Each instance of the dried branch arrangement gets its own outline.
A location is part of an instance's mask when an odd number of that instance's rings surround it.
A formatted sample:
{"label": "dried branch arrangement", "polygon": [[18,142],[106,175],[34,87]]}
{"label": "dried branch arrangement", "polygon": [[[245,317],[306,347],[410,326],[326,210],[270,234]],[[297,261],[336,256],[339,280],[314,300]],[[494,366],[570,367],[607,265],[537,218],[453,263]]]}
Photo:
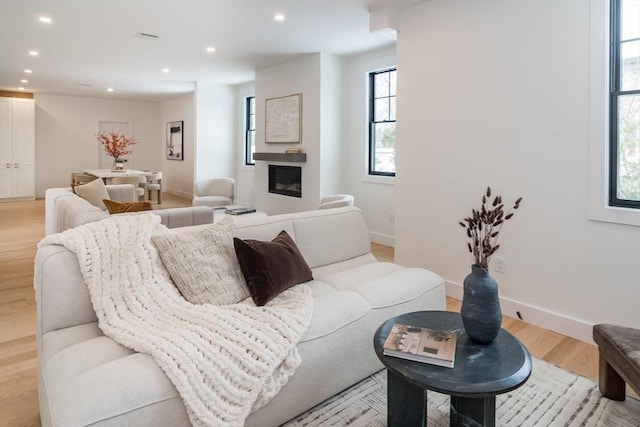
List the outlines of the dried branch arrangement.
{"label": "dried branch arrangement", "polygon": [[487,269],[490,258],[501,246],[497,243],[498,237],[504,223],[513,217],[514,213],[511,211],[518,209],[523,197],[518,198],[509,212],[505,213],[501,195],[495,196],[492,201],[489,200],[491,196],[491,188],[487,187],[486,193],[483,195],[481,209],[479,210],[472,209],[472,215],[459,223],[462,227],[466,229],[467,237],[471,240],[467,244],[469,252],[474,256],[474,264],[479,267]]}
{"label": "dried branch arrangement", "polygon": [[120,159],[124,156],[128,155],[132,153],[132,147],[136,142],[134,137],[127,137],[126,135],[115,132],[100,132],[95,136],[102,144],[107,154],[115,159]]}

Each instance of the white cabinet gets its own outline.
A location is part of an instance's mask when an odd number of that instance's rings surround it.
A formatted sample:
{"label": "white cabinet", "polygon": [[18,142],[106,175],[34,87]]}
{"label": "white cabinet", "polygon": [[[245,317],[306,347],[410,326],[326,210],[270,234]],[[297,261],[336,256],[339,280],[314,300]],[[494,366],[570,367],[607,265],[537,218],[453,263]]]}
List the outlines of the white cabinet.
{"label": "white cabinet", "polygon": [[35,198],[35,105],[33,99],[14,98],[0,97],[0,198]]}

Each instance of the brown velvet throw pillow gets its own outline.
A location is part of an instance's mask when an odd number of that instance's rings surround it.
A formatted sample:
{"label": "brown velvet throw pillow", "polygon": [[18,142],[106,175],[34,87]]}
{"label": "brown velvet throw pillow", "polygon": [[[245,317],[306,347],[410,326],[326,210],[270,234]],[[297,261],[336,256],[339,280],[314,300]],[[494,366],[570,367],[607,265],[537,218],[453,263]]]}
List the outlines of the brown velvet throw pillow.
{"label": "brown velvet throw pillow", "polygon": [[135,212],[152,210],[152,206],[151,202],[147,201],[127,202],[119,202],[107,199],[103,199],[103,202],[110,214],[114,214],[130,212]]}
{"label": "brown velvet throw pillow", "polygon": [[234,245],[237,257],[252,298],[257,306],[262,306],[290,287],[313,279],[311,270],[291,237],[283,229],[276,238],[269,242],[248,239],[244,240],[234,237]]}

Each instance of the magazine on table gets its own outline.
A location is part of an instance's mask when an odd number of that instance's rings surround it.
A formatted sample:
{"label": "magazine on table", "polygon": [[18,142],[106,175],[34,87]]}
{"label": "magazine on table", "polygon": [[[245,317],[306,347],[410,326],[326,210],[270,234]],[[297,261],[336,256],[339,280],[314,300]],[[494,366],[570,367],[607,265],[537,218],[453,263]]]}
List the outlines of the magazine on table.
{"label": "magazine on table", "polygon": [[398,323],[394,324],[383,346],[383,354],[389,356],[451,368],[454,366],[457,335],[456,331],[442,331]]}
{"label": "magazine on table", "polygon": [[227,206],[225,210],[226,215],[227,214],[234,215],[240,215],[245,214],[252,213],[256,212],[256,209],[254,208],[239,206]]}

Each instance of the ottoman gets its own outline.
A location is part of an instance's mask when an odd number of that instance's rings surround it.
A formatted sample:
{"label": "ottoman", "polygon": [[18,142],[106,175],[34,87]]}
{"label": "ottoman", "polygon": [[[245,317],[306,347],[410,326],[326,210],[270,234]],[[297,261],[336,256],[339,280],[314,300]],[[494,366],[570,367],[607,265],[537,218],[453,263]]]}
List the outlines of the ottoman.
{"label": "ottoman", "polygon": [[593,326],[593,339],[597,343],[599,352],[599,388],[602,395],[613,400],[625,400],[625,383],[629,385],[634,391],[640,395],[640,329],[631,328],[608,324],[599,324]]}

